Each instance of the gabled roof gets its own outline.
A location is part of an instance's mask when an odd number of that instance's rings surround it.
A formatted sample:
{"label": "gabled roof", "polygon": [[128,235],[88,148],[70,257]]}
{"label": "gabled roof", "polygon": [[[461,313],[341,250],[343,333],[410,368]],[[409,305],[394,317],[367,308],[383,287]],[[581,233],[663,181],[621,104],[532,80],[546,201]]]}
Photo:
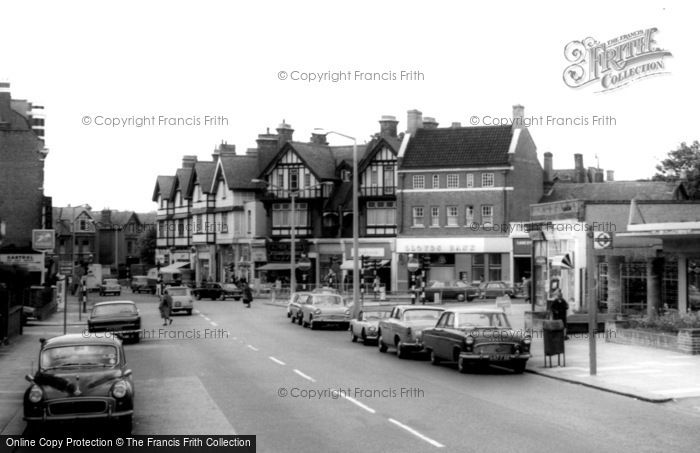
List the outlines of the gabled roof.
{"label": "gabled roof", "polygon": [[153,211],[146,213],[136,213],[141,225],[151,225],[155,224],[157,214]]}
{"label": "gabled roof", "polygon": [[193,175],[194,171],[193,168],[179,168],[176,172],[177,186],[180,190],[183,198],[188,198],[191,191],[191,186],[193,182]]}
{"label": "gabled roof", "polygon": [[[276,156],[267,166],[262,172],[261,176],[266,175],[271,169],[275,167],[281,158],[290,150],[296,153],[303,162],[320,181],[337,179],[336,168],[343,162],[349,162],[352,166],[353,152],[353,146],[332,146],[313,143],[293,142],[287,142],[279,151]],[[367,150],[367,145],[357,145],[357,155],[359,163]]]}
{"label": "gabled roof", "polygon": [[389,147],[393,151],[395,155],[397,154],[401,143],[396,139],[381,137],[373,138],[370,142],[365,145],[365,152],[358,166],[358,172],[361,174],[369,165],[372,161],[373,157],[385,146]]}
{"label": "gabled roof", "polygon": [[612,181],[599,183],[555,183],[550,192],[542,197],[540,203],[545,203],[569,200],[608,201],[629,201],[633,199],[644,200],[684,200],[689,198],[681,183],[650,181]]}
{"label": "gabled roof", "polygon": [[227,155],[220,158],[221,166],[223,170],[225,178],[229,188],[233,190],[249,190],[258,189],[260,186],[250,181],[258,177],[258,160],[256,156],[242,155],[231,156]]}
{"label": "gabled roof", "polygon": [[194,177],[193,181],[199,182],[202,192],[209,194],[214,192],[212,187],[215,174],[216,167],[216,163],[212,161],[204,161],[195,163],[194,170]]}
{"label": "gabled roof", "polygon": [[90,211],[89,206],[77,206],[73,207],[70,206],[66,207],[52,207],[52,217],[55,228],[59,234],[70,234],[72,227],[72,223],[77,219],[84,215],[89,218],[95,220],[94,214]]}
{"label": "gabled roof", "polygon": [[158,199],[158,195],[161,195],[165,199],[169,200],[172,198],[175,179],[175,176],[169,176],[159,175],[153,192],[152,201],[156,202]]}
{"label": "gabled roof", "polygon": [[414,136],[410,140],[404,155],[401,168],[434,168],[503,165],[509,165],[509,157],[508,153],[513,135],[511,126],[484,126],[477,127],[418,129]]}

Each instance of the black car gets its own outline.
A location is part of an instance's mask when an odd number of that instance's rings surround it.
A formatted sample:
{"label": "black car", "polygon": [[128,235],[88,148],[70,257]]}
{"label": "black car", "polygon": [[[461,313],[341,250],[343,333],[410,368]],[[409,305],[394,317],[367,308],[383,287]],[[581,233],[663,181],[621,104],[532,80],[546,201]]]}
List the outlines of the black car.
{"label": "black car", "polygon": [[31,384],[24,394],[24,419],[28,424],[29,430],[40,432],[40,423],[67,422],[81,420],[102,420],[108,423],[113,423],[119,432],[130,433],[132,428],[132,419],[134,411],[134,388],[131,370],[127,368],[126,359],[121,341],[115,338],[94,335],[70,334],[46,340],[42,339],[37,370],[33,375],[29,374],[26,378]]}
{"label": "black car", "polygon": [[133,293],[140,293],[144,292],[154,294],[156,293],[157,281],[155,278],[144,276],[134,276],[131,281],[131,289]]}
{"label": "black car", "polygon": [[204,285],[192,290],[192,293],[197,300],[204,298],[209,298],[212,300],[223,300],[227,298],[232,298],[237,301],[242,298],[242,290],[234,284],[206,283]]}
{"label": "black car", "polygon": [[110,301],[95,304],[91,312],[87,322],[88,326],[88,332],[92,333],[103,332],[110,332],[121,338],[130,338],[135,342],[139,342],[140,336],[141,320],[139,312],[134,302],[130,301]]}

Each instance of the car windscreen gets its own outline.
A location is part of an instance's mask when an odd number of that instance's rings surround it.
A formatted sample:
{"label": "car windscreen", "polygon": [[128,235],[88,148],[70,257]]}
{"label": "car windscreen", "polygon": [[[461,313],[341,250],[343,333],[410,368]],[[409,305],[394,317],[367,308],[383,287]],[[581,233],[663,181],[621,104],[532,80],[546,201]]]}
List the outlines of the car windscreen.
{"label": "car windscreen", "polygon": [[118,352],[116,346],[107,345],[91,344],[89,345],[74,345],[48,348],[42,351],[40,358],[40,368],[45,369],[77,367],[111,367],[117,364]]}
{"label": "car windscreen", "polygon": [[341,297],[332,295],[313,295],[312,303],[315,305],[345,305],[344,301]]}
{"label": "car windscreen", "polygon": [[118,304],[98,305],[93,308],[92,312],[92,316],[105,316],[127,314],[133,314],[137,313],[136,305],[132,304],[127,304]]}
{"label": "car windscreen", "polygon": [[460,328],[478,328],[501,327],[509,328],[510,326],[506,317],[503,313],[459,313],[457,317],[457,326]]}
{"label": "car windscreen", "polygon": [[169,295],[174,296],[185,296],[189,295],[189,290],[186,288],[169,288],[167,291]]}
{"label": "car windscreen", "polygon": [[441,310],[417,309],[413,309],[409,310],[405,310],[403,318],[405,321],[428,320],[437,320],[440,314],[441,314]]}
{"label": "car windscreen", "polygon": [[390,313],[389,311],[371,311],[367,312],[363,312],[361,318],[363,320],[368,321],[366,320],[381,319],[388,318]]}
{"label": "car windscreen", "polygon": [[119,285],[118,280],[114,279],[107,279],[103,282],[107,285]]}
{"label": "car windscreen", "polygon": [[238,290],[238,288],[236,285],[232,284],[225,284],[221,286],[226,290],[233,291]]}

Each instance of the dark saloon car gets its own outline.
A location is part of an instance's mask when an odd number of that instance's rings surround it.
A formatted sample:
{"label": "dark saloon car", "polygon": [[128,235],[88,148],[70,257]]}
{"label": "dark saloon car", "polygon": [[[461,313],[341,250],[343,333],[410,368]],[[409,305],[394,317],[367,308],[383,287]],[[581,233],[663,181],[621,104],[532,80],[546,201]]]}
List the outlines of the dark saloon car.
{"label": "dark saloon car", "polygon": [[502,309],[456,307],[444,311],[433,328],[423,330],[423,346],[430,356],[431,362],[436,365],[443,361],[457,362],[459,372],[465,373],[472,367],[479,365],[496,364],[511,368],[517,373],[522,373],[530,356],[530,335],[512,329],[506,315]]}
{"label": "dark saloon car", "polygon": [[124,350],[120,341],[115,338],[94,335],[70,334],[41,341],[38,368],[34,374],[25,376],[31,384],[24,394],[24,420],[28,423],[30,430],[38,429],[41,423],[102,420],[113,425],[119,432],[131,433],[134,405],[134,389],[131,371],[127,366]]}
{"label": "dark saloon car", "polygon": [[131,281],[131,289],[133,293],[142,293],[142,292],[154,294],[156,293],[157,280],[153,278],[145,276],[134,276]]}
{"label": "dark saloon car", "polygon": [[459,280],[457,281],[449,281],[445,282],[439,281],[434,281],[430,282],[429,286],[425,289],[426,299],[431,301],[435,301],[435,295],[439,294],[440,300],[452,299],[460,301],[471,301],[479,296],[479,289],[476,287]]}
{"label": "dark saloon car", "polygon": [[195,299],[199,300],[203,298],[208,298],[212,300],[223,300],[227,298],[232,298],[237,301],[242,298],[242,290],[233,284],[205,283],[203,285],[192,290],[192,293]]}
{"label": "dark saloon car", "polygon": [[121,338],[131,338],[135,343],[139,341],[140,337],[141,321],[140,314],[134,302],[130,301],[109,301],[95,304],[92,309],[87,322],[88,328],[88,332],[92,333],[103,332],[110,332]]}
{"label": "dark saloon car", "polygon": [[492,281],[481,283],[479,287],[479,297],[483,299],[484,298],[495,298],[505,296],[514,297],[515,291],[513,287],[509,285],[502,281]]}

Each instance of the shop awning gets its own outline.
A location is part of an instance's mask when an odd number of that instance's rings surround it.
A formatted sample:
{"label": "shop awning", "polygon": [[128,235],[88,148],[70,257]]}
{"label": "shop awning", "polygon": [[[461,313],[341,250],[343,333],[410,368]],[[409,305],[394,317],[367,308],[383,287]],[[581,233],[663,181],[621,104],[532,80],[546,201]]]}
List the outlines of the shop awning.
{"label": "shop awning", "polygon": [[551,265],[554,267],[562,267],[570,269],[574,268],[572,259],[568,253],[563,255],[556,255],[552,257],[552,261]]}
{"label": "shop awning", "polygon": [[[291,263],[268,263],[264,265],[257,268],[255,270],[264,271],[284,270],[289,271],[291,268]],[[296,266],[298,269],[298,264]]]}
{"label": "shop awning", "polygon": [[[341,270],[353,270],[354,268],[354,260],[345,260],[340,267]],[[390,260],[381,260],[380,264],[379,262],[379,267],[383,267],[387,266],[390,262]],[[360,269],[361,267],[361,262],[360,264]]]}
{"label": "shop awning", "polygon": [[159,272],[171,273],[175,272],[179,272],[180,270],[189,268],[190,264],[189,262],[177,262],[161,268],[160,268]]}

